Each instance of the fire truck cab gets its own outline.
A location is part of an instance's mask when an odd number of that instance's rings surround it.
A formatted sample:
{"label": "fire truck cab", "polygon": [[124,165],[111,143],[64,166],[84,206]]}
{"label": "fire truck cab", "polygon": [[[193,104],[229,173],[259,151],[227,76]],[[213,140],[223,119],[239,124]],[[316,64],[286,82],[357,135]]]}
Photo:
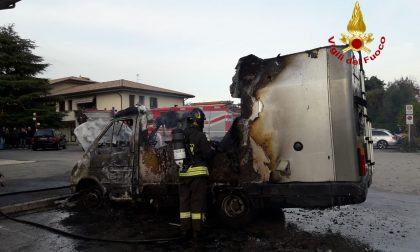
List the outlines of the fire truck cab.
{"label": "fire truck cab", "polygon": [[[150,112],[153,116],[153,118],[163,117],[170,111],[182,113],[186,113],[190,112],[194,108],[199,108],[203,111],[206,116],[206,119],[204,127],[204,132],[209,140],[214,141],[221,141],[231,127],[233,121],[236,117],[240,116],[240,105],[231,104],[228,102],[206,102],[204,103],[196,103],[186,106],[169,107],[165,108],[159,108],[151,109]],[[165,133],[163,128],[158,131],[163,134],[165,139],[171,139],[170,133],[172,132],[170,128]],[[154,129],[153,120],[148,120],[148,130],[150,134]]]}

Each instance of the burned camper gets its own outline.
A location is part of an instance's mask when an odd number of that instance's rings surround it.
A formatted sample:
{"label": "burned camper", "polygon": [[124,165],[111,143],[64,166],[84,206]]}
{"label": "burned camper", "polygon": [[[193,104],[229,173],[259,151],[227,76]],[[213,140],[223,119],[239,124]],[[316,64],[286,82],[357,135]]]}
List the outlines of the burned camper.
{"label": "burned camper", "polygon": [[[264,60],[252,55],[239,59],[230,89],[232,97],[241,98],[241,112],[223,139],[217,145],[217,152],[211,166],[211,194],[222,218],[232,224],[245,222],[253,208],[264,207],[270,204],[286,207],[321,208],[339,205],[362,203],[365,199],[372,175],[373,160],[370,130],[364,94],[364,72],[358,65],[349,65],[333,56],[326,47]],[[170,111],[157,118],[151,119],[152,114],[143,107],[117,116],[103,130],[86,151],[72,172],[73,191],[83,191],[86,205],[96,207],[105,199],[120,201],[140,199],[160,199],[168,202],[177,200],[178,167],[174,157],[173,133],[185,127],[183,111]],[[154,119],[153,130],[148,129],[149,121]],[[356,57],[351,52],[347,52],[345,57]]]}

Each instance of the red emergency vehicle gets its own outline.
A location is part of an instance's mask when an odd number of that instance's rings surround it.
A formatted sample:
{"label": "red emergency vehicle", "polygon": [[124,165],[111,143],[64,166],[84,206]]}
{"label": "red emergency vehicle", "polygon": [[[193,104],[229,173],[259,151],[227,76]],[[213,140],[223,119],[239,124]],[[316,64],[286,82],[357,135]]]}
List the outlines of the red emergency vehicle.
{"label": "red emergency vehicle", "polygon": [[[224,136],[230,128],[234,119],[240,115],[240,109],[239,105],[229,104],[225,102],[206,102],[202,103],[195,103],[187,106],[183,106],[160,108],[151,109],[150,111],[153,115],[153,119],[148,122],[148,128],[149,134],[154,129],[153,123],[154,119],[158,118],[168,111],[183,112],[190,112],[194,108],[198,108],[202,109],[206,116],[204,130],[209,140],[220,141]],[[163,141],[171,141],[172,138],[171,133],[171,129],[167,129],[163,127],[161,127],[158,132],[162,138]]]}

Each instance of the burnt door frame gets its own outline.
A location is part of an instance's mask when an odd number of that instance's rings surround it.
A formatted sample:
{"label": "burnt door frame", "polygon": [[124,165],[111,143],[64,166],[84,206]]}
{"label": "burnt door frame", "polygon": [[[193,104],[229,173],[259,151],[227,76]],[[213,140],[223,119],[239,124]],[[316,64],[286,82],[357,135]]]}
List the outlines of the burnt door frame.
{"label": "burnt door frame", "polygon": [[[134,160],[133,149],[136,132],[136,126],[137,116],[132,117],[127,117],[115,119],[106,128],[95,141],[95,148],[92,148],[90,165],[98,179],[108,190],[117,189],[117,190],[124,189],[128,190],[128,193],[132,194],[133,173],[134,169],[133,168]],[[129,141],[122,144],[117,137],[115,138],[116,134],[121,134],[121,130],[124,126],[122,121],[128,121],[132,120],[132,132]],[[111,129],[111,135],[110,142],[101,143],[102,140]]]}

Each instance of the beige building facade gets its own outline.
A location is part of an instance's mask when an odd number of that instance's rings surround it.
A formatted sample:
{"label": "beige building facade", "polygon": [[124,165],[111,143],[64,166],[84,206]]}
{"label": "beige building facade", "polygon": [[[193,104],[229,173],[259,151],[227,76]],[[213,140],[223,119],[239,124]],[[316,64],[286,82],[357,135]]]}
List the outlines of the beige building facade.
{"label": "beige building facade", "polygon": [[114,113],[123,109],[137,105],[144,105],[148,108],[155,108],[179,106],[183,106],[186,99],[195,97],[193,95],[163,88],[125,80],[119,80],[104,82],[96,82],[85,77],[70,77],[50,80],[51,89],[50,96],[58,96],[64,98],[57,106],[57,111],[61,111],[67,113],[63,120],[65,128],[60,129],[67,137],[67,141],[76,141],[72,131],[87,118],[108,118],[112,117]]}

